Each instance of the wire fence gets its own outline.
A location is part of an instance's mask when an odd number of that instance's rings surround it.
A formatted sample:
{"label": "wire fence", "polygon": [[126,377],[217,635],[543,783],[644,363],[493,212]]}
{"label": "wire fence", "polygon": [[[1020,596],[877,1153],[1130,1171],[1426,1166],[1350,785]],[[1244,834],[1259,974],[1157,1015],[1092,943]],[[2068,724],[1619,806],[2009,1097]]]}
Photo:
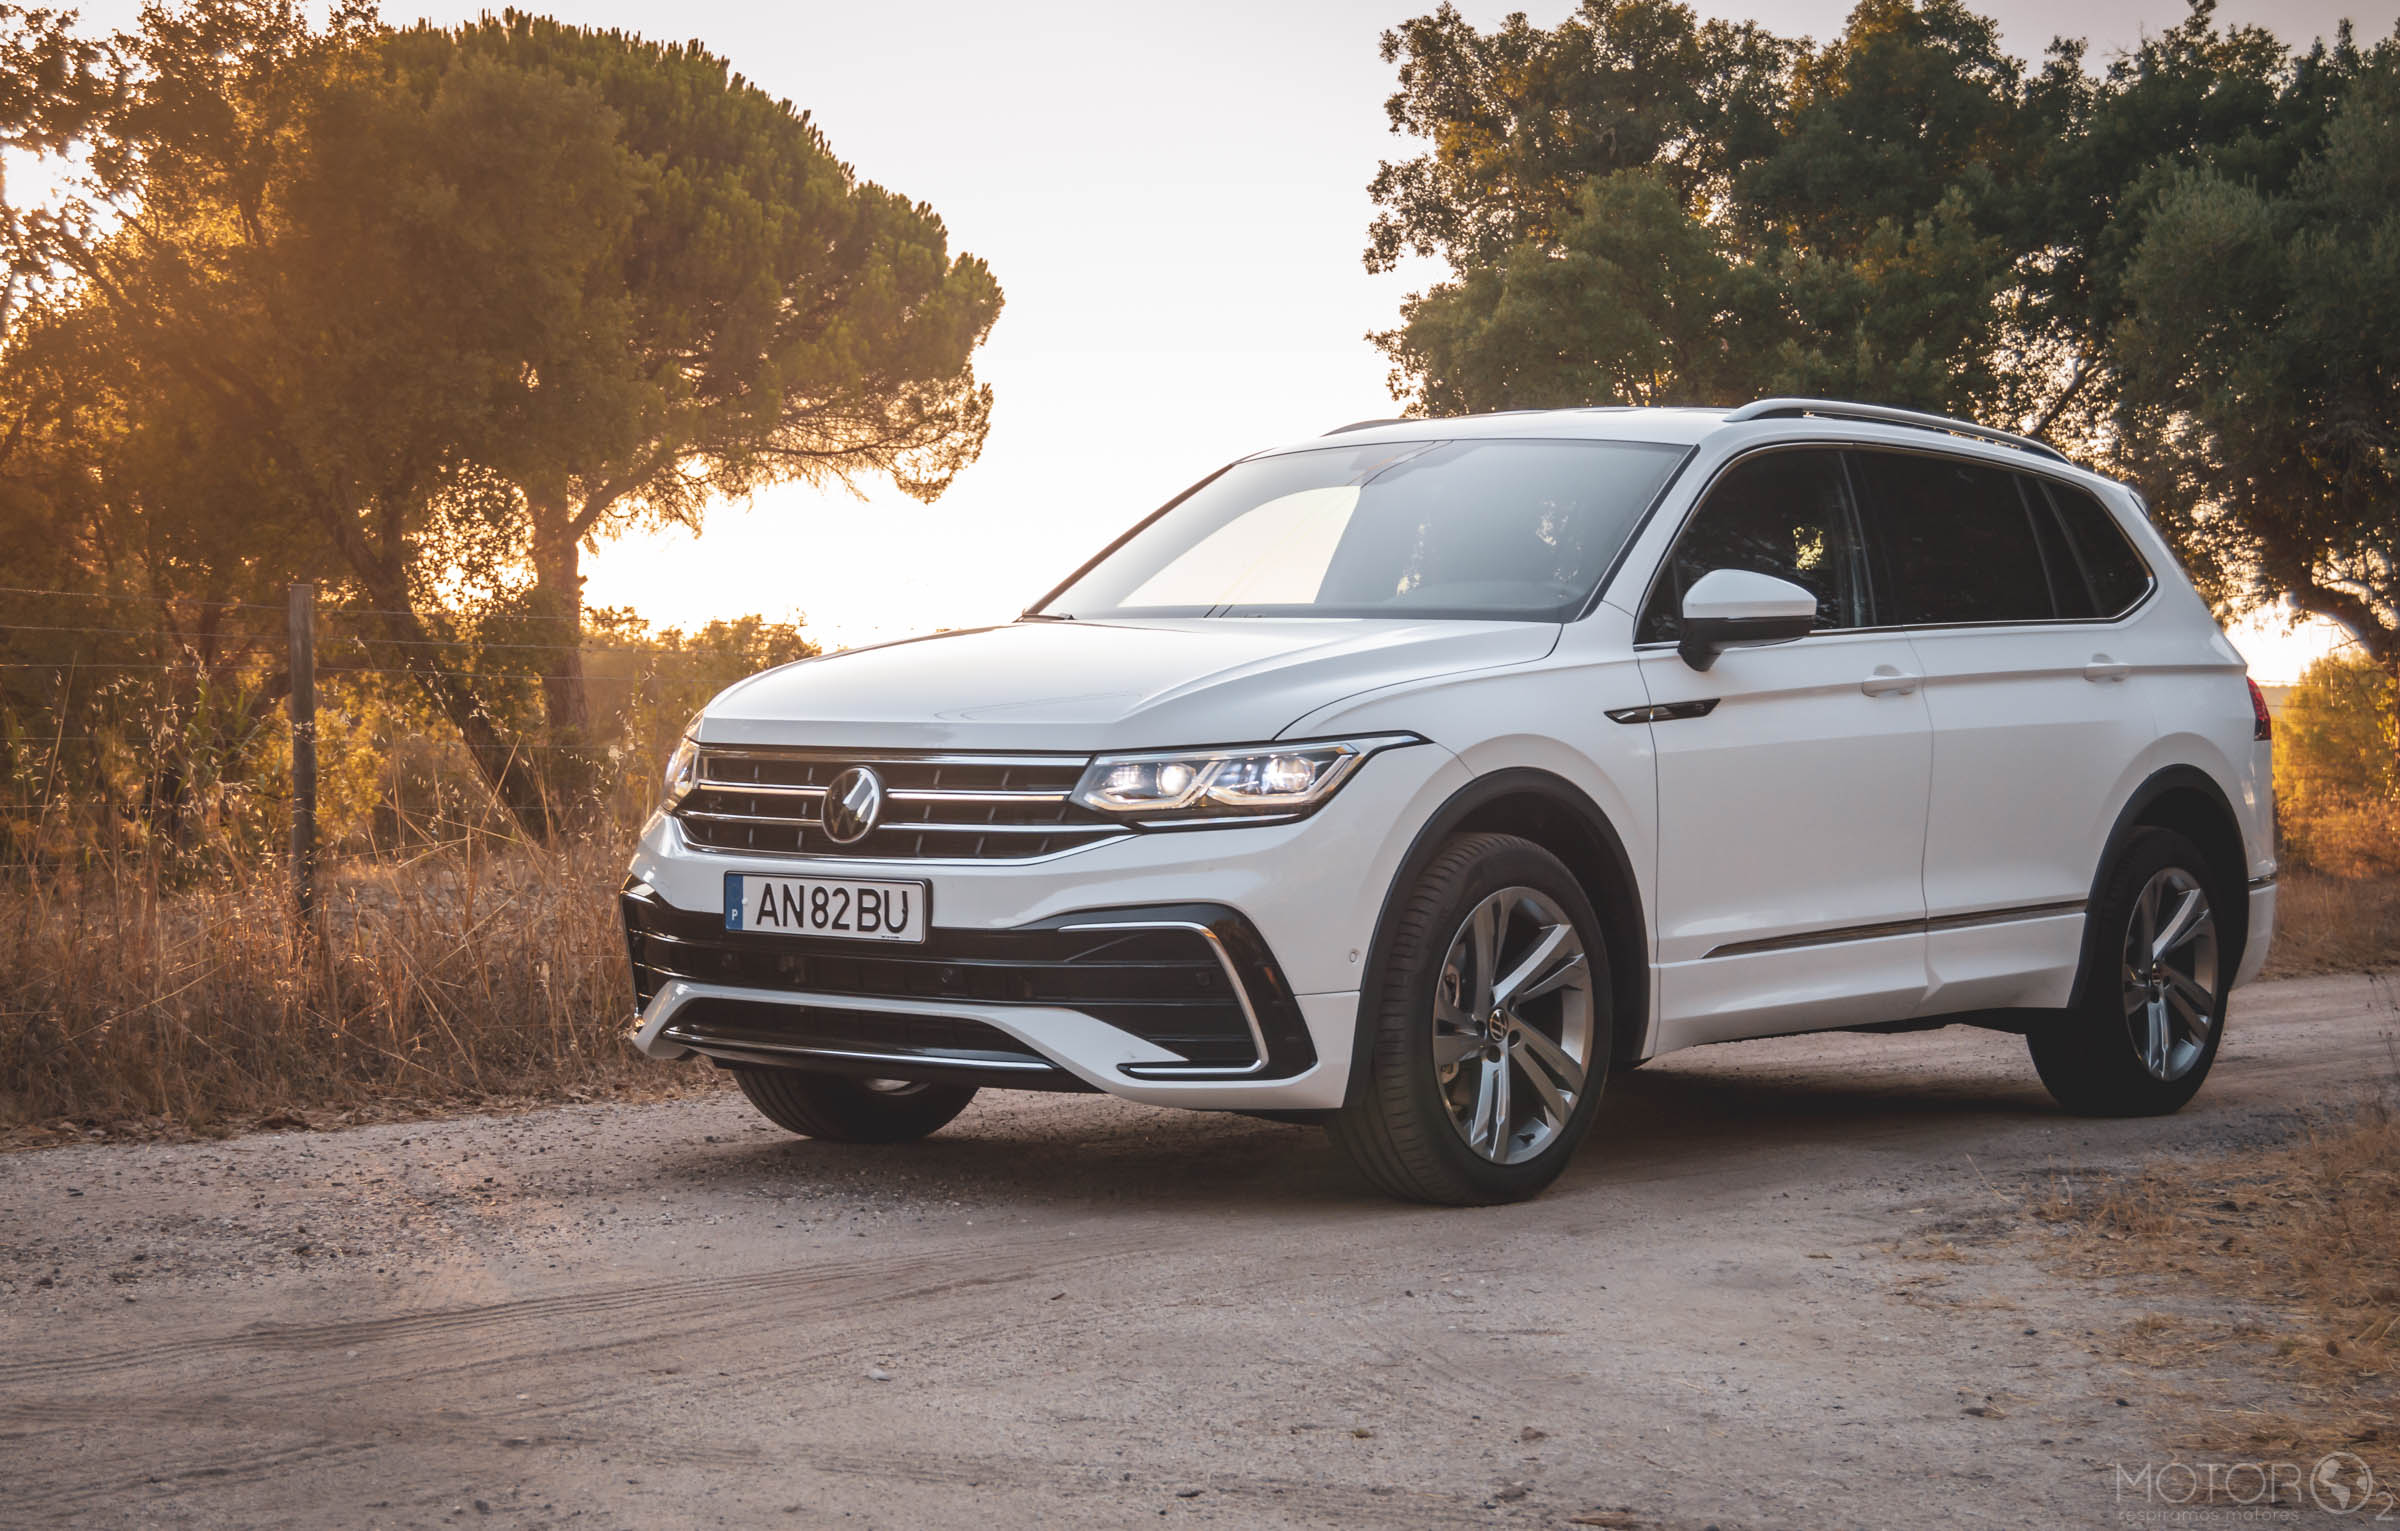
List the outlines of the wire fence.
{"label": "wire fence", "polygon": [[[573,806],[583,822],[624,820],[682,721],[703,699],[742,674],[806,651],[795,629],[753,620],[743,641],[719,651],[679,633],[611,626],[583,641],[543,641],[544,618],[515,613],[396,611],[318,597],[312,587],[295,587],[288,605],[0,584],[0,873],[19,875],[131,844],[168,851],[202,819],[234,828],[251,861],[286,839],[295,894],[306,904],[314,867],[328,860],[381,855],[457,835],[517,836],[527,816],[499,787],[541,793],[544,819]],[[561,731],[553,715],[561,685],[577,687],[576,726]],[[461,736],[460,708],[479,726],[478,751]]]}

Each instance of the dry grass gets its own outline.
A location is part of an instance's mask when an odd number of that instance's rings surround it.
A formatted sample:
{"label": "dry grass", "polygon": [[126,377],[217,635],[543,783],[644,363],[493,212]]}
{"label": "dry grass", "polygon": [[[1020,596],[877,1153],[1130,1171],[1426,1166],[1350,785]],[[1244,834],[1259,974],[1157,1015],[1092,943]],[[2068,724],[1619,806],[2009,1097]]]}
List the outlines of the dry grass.
{"label": "dry grass", "polygon": [[2269,978],[2388,969],[2400,965],[2400,877],[2350,878],[2296,871],[2283,877],[2279,885],[2275,939],[2265,976]]}
{"label": "dry grass", "polygon": [[688,1073],[642,1061],[620,1037],[632,1001],[613,897],[623,865],[618,850],[587,842],[557,851],[450,846],[398,862],[352,864],[328,877],[316,938],[300,930],[277,872],[179,893],[125,864],[0,891],[0,1125],[18,1142],[55,1136],[61,1126],[208,1132],[328,1114],[369,1115],[530,1097],[565,1098],[689,1088]]}
{"label": "dry grass", "polygon": [[2193,1423],[2195,1449],[2241,1460],[2309,1460],[2341,1448],[2365,1457],[2379,1481],[2400,1481],[2400,1213],[2400,1118],[2380,1103],[2278,1150],[2199,1163],[2153,1166],[2137,1179],[2083,1191],[2060,1184],[2035,1212],[2067,1236],[2058,1257],[2076,1272],[2134,1282],[2176,1311],[2147,1313],[2122,1340],[2126,1357],[2156,1364],[2233,1368],[2254,1396],[2233,1407],[2203,1408]]}

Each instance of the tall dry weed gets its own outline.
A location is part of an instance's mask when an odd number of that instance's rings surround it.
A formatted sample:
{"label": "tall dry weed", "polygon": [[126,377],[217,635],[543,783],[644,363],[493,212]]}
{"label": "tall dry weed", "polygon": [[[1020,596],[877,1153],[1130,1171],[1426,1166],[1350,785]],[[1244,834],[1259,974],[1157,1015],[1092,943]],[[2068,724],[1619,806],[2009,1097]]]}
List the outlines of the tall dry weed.
{"label": "tall dry weed", "polygon": [[653,1072],[621,1039],[632,1002],[612,895],[622,875],[621,851],[593,840],[550,849],[465,841],[403,859],[342,863],[325,874],[317,931],[299,928],[281,872],[265,866],[179,889],[137,861],[107,861],[0,891],[0,1121],[164,1119],[201,1130],[278,1108],[394,1099],[437,1102],[608,1088]]}

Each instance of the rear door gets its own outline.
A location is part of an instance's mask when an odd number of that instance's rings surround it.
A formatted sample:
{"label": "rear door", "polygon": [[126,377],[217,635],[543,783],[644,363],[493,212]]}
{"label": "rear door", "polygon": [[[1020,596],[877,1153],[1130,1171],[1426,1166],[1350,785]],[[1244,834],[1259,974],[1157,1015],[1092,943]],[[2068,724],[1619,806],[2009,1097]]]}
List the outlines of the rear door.
{"label": "rear door", "polygon": [[2101,508],[2084,497],[2099,521],[2064,517],[2046,479],[1985,462],[1897,450],[1860,450],[1852,458],[1889,619],[1906,627],[1923,668],[1932,729],[1932,771],[1924,866],[1931,983],[1924,1012],[2064,1003],[2079,957],[2083,905],[2128,775],[2155,733],[2149,695],[2112,617],[2139,601],[2149,577]]}
{"label": "rear door", "polygon": [[[1921,868],[1931,751],[1929,718],[1914,653],[1905,634],[1874,630],[1865,551],[1839,450],[1790,447],[1739,458],[1711,485],[1648,594],[1637,630],[1637,652],[1649,694],[1658,786],[1656,912],[1661,1040],[1663,1047],[1897,1018],[1914,1013],[1926,991]],[[1691,668],[1674,649],[1682,591],[1720,567],[1753,570],[1797,582],[1819,595],[1819,629],[1798,641],[1725,651],[1706,672]]]}

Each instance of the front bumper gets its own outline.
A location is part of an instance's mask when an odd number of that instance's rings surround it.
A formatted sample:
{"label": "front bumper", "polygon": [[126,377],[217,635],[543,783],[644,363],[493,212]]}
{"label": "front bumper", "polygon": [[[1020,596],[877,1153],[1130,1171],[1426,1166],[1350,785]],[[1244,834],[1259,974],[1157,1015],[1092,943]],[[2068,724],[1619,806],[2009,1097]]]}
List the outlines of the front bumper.
{"label": "front bumper", "polygon": [[[839,860],[741,854],[693,846],[671,818],[653,817],[633,862],[624,907],[641,1011],[632,1038],[643,1052],[1037,1088],[1093,1089],[1157,1104],[1224,1109],[1327,1109],[1341,1104],[1354,1039],[1361,971],[1386,890],[1418,827],[1469,775],[1437,745],[1383,751],[1316,814],[1296,823],[1166,831],[1129,836],[1040,861],[993,863]],[[922,879],[931,885],[932,924],[923,946],[875,945],[723,930],[723,877],[728,873]]]}

